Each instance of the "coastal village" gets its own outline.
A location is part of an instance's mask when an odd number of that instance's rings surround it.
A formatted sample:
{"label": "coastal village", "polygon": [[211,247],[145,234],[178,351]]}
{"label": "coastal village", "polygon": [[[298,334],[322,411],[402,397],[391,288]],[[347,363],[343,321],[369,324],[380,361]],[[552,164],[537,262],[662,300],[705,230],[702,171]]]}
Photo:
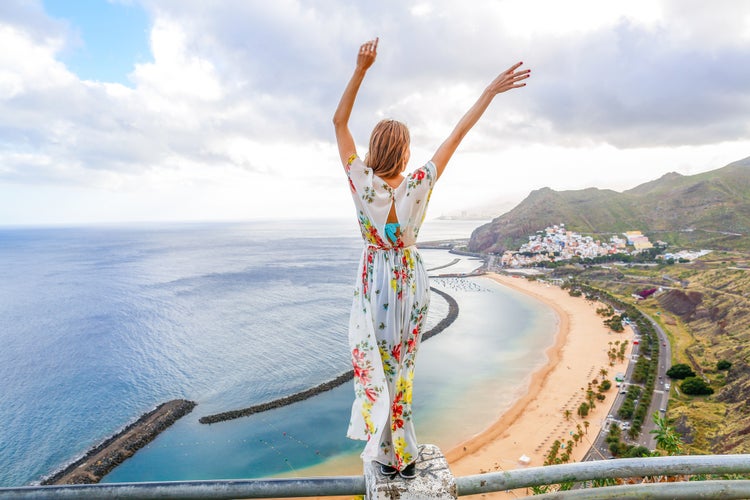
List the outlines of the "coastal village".
{"label": "coastal village", "polygon": [[517,251],[505,251],[500,260],[500,264],[504,267],[524,267],[557,260],[568,260],[578,256],[582,258],[592,258],[620,253],[628,253],[627,245],[632,247],[631,251],[637,253],[655,246],[639,231],[628,231],[620,236],[616,235],[611,236],[609,241],[602,241],[591,236],[585,236],[573,231],[567,230],[564,223],[550,226],[528,237],[529,241],[521,246]]}
{"label": "coastal village", "polygon": [[[528,237],[528,242],[523,244],[518,250],[508,250],[500,256],[493,256],[489,264],[491,268],[516,268],[538,266],[542,266],[546,263],[572,259],[576,257],[583,258],[593,258],[619,254],[635,255],[652,248],[666,249],[667,243],[660,241],[652,242],[638,230],[631,230],[618,235],[612,235],[607,242],[572,231],[568,230],[563,222],[546,228]],[[657,258],[691,261],[705,254],[709,251],[683,251],[658,255]]]}

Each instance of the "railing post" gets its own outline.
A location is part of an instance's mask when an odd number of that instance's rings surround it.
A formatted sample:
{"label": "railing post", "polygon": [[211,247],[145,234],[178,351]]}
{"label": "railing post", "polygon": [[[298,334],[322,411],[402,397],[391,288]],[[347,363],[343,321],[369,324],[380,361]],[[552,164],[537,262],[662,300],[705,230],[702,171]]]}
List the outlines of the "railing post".
{"label": "railing post", "polygon": [[397,475],[392,478],[386,477],[381,473],[379,464],[371,462],[365,464],[364,470],[367,500],[422,500],[426,499],[447,500],[457,499],[457,492],[456,481],[448,467],[447,461],[439,448],[432,444],[421,445],[416,467],[417,478],[409,479],[404,479]]}

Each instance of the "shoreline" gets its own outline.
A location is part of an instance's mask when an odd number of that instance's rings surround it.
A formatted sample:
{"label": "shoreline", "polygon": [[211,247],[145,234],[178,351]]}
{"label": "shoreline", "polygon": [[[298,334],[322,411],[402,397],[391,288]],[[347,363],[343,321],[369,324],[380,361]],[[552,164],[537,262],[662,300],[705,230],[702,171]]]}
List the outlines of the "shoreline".
{"label": "shoreline", "polygon": [[[606,399],[598,403],[584,419],[575,414],[578,406],[584,400],[586,384],[595,378],[601,379],[600,370],[606,369],[608,379],[613,380],[616,373],[625,371],[633,343],[629,345],[624,361],[610,365],[606,350],[613,341],[629,339],[628,333],[616,334],[609,331],[595,311],[596,305],[582,298],[572,297],[558,287],[489,272],[489,278],[542,302],[553,309],[558,317],[558,329],[553,345],[546,350],[547,363],[532,374],[526,392],[487,429],[445,452],[454,476],[460,476],[543,465],[548,451],[555,439],[565,442],[578,430],[585,429],[580,441],[571,448],[571,462],[579,462],[592,445],[591,441],[599,432],[617,394],[615,386],[606,392]],[[483,496],[498,498],[515,497],[512,492],[499,492]],[[522,455],[530,460],[526,463],[519,462]],[[570,410],[572,415],[566,418],[565,410]]]}
{"label": "shoreline", "polygon": [[504,285],[541,301],[552,308],[557,316],[558,320],[554,343],[545,350],[547,361],[544,366],[532,373],[525,393],[521,396],[493,423],[483,431],[456,446],[444,453],[449,463],[457,462],[469,455],[475,454],[490,442],[495,440],[510,428],[523,414],[530,403],[538,398],[547,384],[549,376],[562,359],[561,351],[566,345],[570,331],[570,318],[561,308],[554,303],[506,282],[498,274],[491,273],[486,276]]}

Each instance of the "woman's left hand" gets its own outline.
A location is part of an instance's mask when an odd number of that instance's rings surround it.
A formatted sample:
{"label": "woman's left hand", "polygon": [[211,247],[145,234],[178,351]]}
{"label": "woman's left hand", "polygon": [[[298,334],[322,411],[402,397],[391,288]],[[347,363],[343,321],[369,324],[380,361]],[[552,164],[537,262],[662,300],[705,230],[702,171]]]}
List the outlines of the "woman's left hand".
{"label": "woman's left hand", "polygon": [[364,43],[360,47],[357,59],[357,67],[360,69],[367,70],[375,61],[377,54],[377,48],[379,37]]}
{"label": "woman's left hand", "polygon": [[520,62],[515,64],[499,75],[491,82],[487,89],[490,92],[494,95],[516,88],[524,87],[527,83],[519,83],[530,77],[530,69],[518,71],[518,68],[524,63]]}

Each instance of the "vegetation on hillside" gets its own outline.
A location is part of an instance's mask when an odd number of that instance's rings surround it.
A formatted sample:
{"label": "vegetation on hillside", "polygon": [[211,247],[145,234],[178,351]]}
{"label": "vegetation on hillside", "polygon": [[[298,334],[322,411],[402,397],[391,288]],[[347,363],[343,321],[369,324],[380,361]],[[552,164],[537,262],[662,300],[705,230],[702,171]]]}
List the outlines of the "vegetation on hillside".
{"label": "vegetation on hillside", "polygon": [[[670,375],[673,379],[667,419],[683,440],[683,453],[750,453],[750,440],[745,439],[750,429],[750,346],[750,254],[737,252],[712,252],[691,263],[664,264],[648,267],[633,266],[591,267],[570,264],[554,270],[553,275],[607,291],[625,304],[633,305],[657,321],[670,338],[672,357]],[[660,290],[646,300],[636,300],[631,295],[651,286]],[[602,311],[603,316],[611,311]]]}

